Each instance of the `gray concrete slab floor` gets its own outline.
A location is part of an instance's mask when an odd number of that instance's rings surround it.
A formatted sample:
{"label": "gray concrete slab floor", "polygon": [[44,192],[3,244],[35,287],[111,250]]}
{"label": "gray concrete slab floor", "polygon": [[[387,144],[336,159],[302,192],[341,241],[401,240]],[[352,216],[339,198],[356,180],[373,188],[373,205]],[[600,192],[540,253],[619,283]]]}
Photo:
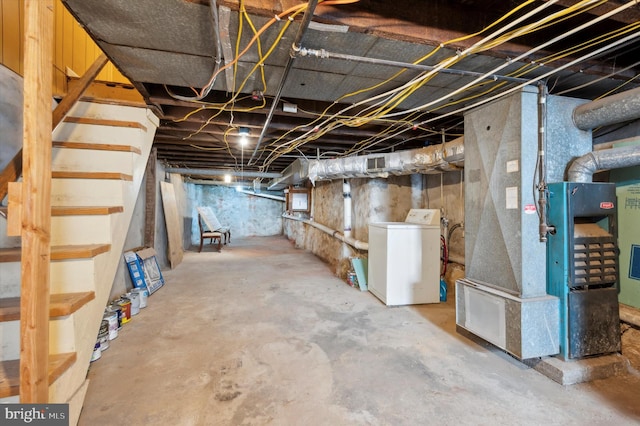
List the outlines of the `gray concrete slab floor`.
{"label": "gray concrete slab floor", "polygon": [[[629,374],[571,386],[560,385],[492,346],[456,334],[453,296],[447,303],[388,308],[368,292],[360,292],[333,275],[329,267],[314,255],[296,248],[282,236],[235,239],[218,254],[210,245],[200,253],[188,251],[178,268],[164,272],[166,285],[149,298],[149,305],[123,327],[117,339],[89,369],[90,383],[79,425],[543,425],[617,425],[640,424],[640,373],[633,368]],[[638,334],[626,330],[623,336],[626,345],[638,345]]]}

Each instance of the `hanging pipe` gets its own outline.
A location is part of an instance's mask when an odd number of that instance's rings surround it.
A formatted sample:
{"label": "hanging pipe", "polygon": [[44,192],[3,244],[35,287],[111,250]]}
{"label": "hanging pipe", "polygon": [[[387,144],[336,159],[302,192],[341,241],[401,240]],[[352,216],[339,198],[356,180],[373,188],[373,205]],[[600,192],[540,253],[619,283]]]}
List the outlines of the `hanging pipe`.
{"label": "hanging pipe", "polygon": [[343,209],[344,235],[346,237],[350,237],[352,228],[351,229],[352,221],[351,213],[352,207],[351,190],[349,181],[345,178],[343,181],[343,193],[344,205]]}
{"label": "hanging pipe", "polygon": [[303,219],[295,216],[284,214],[282,217],[286,219],[295,220],[306,224],[316,228],[349,245],[359,250],[368,251],[368,243],[343,235],[339,231],[313,221],[307,219]]}
{"label": "hanging pipe", "polygon": [[278,87],[268,114],[253,152],[247,163],[247,166],[251,165],[253,160],[257,153],[265,136],[277,107],[289,73],[292,67],[294,61],[300,48],[300,45],[313,16],[318,0],[310,0],[306,9],[299,28],[291,47],[290,54],[284,69],[279,86]]}

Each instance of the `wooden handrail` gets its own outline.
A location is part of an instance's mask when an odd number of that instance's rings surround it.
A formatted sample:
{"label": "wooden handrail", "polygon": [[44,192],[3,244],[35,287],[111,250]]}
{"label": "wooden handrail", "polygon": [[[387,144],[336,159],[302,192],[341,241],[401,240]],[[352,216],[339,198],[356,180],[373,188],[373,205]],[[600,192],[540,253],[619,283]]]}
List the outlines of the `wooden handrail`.
{"label": "wooden handrail", "polygon": [[[107,57],[103,52],[94,62],[90,67],[71,89],[56,107],[52,113],[52,131],[53,131],[79,99],[89,86],[94,80],[108,61]],[[9,182],[13,182],[17,180],[22,173],[22,160],[23,152],[21,148],[0,174],[0,200],[4,199],[7,194]]]}

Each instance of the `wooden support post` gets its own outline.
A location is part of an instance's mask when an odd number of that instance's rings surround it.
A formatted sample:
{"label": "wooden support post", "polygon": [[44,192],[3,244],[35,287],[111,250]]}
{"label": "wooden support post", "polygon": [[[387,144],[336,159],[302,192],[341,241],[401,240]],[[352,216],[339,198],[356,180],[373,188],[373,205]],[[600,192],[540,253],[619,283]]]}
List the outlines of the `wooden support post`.
{"label": "wooden support post", "polygon": [[50,277],[51,178],[52,126],[51,102],[52,96],[53,8],[53,0],[25,0],[24,68],[23,149],[22,243],[21,258],[21,302],[20,403],[47,403],[49,390],[48,376]]}

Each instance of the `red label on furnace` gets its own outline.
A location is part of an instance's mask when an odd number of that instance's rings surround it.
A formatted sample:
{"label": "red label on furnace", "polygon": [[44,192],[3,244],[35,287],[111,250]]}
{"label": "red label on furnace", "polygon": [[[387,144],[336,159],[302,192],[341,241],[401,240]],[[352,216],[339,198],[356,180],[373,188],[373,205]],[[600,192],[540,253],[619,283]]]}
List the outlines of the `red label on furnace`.
{"label": "red label on furnace", "polygon": [[601,202],[600,204],[600,208],[603,209],[613,209],[614,207],[614,203],[612,202]]}

